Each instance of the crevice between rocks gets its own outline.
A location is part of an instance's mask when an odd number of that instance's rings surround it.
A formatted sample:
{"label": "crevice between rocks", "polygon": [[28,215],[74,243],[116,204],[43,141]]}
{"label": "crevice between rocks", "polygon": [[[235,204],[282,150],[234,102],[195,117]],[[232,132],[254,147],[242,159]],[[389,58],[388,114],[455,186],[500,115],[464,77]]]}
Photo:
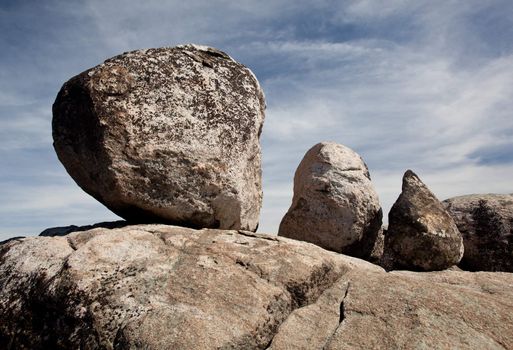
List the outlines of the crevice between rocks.
{"label": "crevice between rocks", "polygon": [[[313,272],[306,284],[319,282],[322,287],[318,289],[315,296],[308,298],[304,290],[300,288],[288,286],[285,286],[287,290],[290,294],[292,299],[291,310],[282,321],[278,323],[267,345],[262,349],[271,349],[274,338],[279,332],[280,328],[294,312],[302,308],[307,307],[316,303],[325,291],[331,288],[339,281],[343,274],[337,274],[336,277],[327,279],[323,283],[317,280],[316,273],[318,270]],[[344,310],[344,300],[348,294],[349,286],[349,282],[340,305],[340,310],[339,327],[345,317]],[[327,265],[323,264],[321,269],[324,273],[326,277],[332,269],[327,268]],[[337,331],[335,330],[333,334]]]}
{"label": "crevice between rocks", "polygon": [[346,318],[346,304],[345,306],[346,299],[348,295],[351,284],[348,280],[346,289],[343,297],[340,303],[339,310],[339,323],[330,336],[327,338],[325,343],[322,348],[323,350],[327,348],[327,347],[331,342],[333,338],[337,332],[343,324],[343,323]]}
{"label": "crevice between rocks", "polygon": [[[270,328],[270,339],[262,349],[269,349],[276,334],[278,334],[281,326],[290,316],[294,312],[299,309],[316,303],[322,294],[336,283],[342,276],[345,272],[335,272],[335,266],[331,263],[323,262],[320,266],[312,270],[310,274],[307,278],[300,282],[280,283],[273,281],[260,269],[254,265],[241,259],[236,259],[235,263],[244,269],[271,284],[283,289],[290,297],[290,302],[289,309],[282,320],[278,319],[275,325]],[[263,330],[260,326],[254,331],[257,333]]]}
{"label": "crevice between rocks", "polygon": [[348,282],[344,296],[340,304],[339,323],[339,325],[344,321],[345,317],[345,300],[348,294],[350,286],[350,282]]}

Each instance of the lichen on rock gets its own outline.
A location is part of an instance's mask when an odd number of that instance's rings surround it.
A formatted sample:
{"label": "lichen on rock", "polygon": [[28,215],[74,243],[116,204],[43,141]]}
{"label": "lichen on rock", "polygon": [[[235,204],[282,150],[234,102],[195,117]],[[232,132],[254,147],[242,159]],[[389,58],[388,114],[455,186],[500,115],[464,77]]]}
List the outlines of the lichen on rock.
{"label": "lichen on rock", "polygon": [[64,84],[53,106],[53,130],[54,146],[60,160],[78,185],[121,217],[133,222],[163,222],[195,227],[256,230],[262,200],[261,177],[261,153],[259,139],[264,119],[265,100],[257,79],[250,70],[219,50],[197,45],[185,45],[177,47],[133,51],[108,59],[102,64],[72,78]]}
{"label": "lichen on rock", "polygon": [[443,202],[447,210],[454,220],[463,237],[465,249],[464,255],[459,265],[462,269],[473,271],[498,271],[513,272],[513,194],[475,194],[450,198]]}

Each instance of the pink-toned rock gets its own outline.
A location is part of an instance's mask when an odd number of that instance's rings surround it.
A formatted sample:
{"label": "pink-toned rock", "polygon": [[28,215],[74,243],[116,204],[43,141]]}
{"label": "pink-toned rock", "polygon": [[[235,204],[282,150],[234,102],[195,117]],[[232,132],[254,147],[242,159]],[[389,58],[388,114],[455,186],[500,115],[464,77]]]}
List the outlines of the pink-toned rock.
{"label": "pink-toned rock", "polygon": [[138,225],[112,229],[100,228],[72,233],[66,236],[21,238],[0,244],[0,349],[7,349],[223,349],[409,349],[414,348],[513,349],[513,273],[478,273],[451,271],[420,273],[403,271],[387,273],[381,268],[362,260],[327,251],[309,243],[244,231],[196,230],[164,225]]}

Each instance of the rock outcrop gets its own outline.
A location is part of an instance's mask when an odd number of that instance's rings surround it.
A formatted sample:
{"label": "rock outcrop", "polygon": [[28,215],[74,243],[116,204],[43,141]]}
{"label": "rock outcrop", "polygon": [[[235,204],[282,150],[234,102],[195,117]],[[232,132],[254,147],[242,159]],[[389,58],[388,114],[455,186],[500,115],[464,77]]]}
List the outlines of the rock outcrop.
{"label": "rock outcrop", "polygon": [[53,106],[53,129],[54,147],[61,162],[79,186],[118,215],[133,222],[163,222],[177,224],[181,226],[256,230],[262,198],[261,181],[261,154],[259,140],[264,118],[264,96],[257,80],[250,70],[219,50],[201,46],[187,45],[178,47],[133,51],[108,59],[103,63],[72,78],[63,85]]}
{"label": "rock outcrop", "polygon": [[364,258],[368,258],[373,250],[382,221],[382,213],[378,196],[371,182],[367,166],[359,155],[350,149],[342,145],[330,142],[324,142],[316,145],[307,152],[296,170],[294,178],[294,193],[292,205],[282,220],[279,229],[279,235],[299,240],[310,242],[326,249],[345,254]]}
{"label": "rock outcrop", "polygon": [[0,245],[0,348],[61,349],[274,349],[330,349],[405,348],[507,349],[513,346],[513,273],[480,273],[449,271],[429,273],[403,272],[386,273],[383,269],[362,260],[326,251],[309,243],[242,231],[198,230],[162,225],[137,225],[112,229],[98,228],[62,236],[15,239]]}
{"label": "rock outcrop", "polygon": [[461,196],[448,199],[443,202],[447,210],[454,220],[463,237],[463,241],[465,249],[464,255],[459,265],[462,269],[474,271],[502,271],[513,272],[513,195],[487,194]]}
{"label": "rock outcrop", "polygon": [[416,174],[409,170],[404,174],[402,185],[402,192],[392,207],[389,213],[389,225],[385,237],[385,255],[388,265],[392,264],[397,268],[402,268],[428,271],[445,269],[457,264],[463,255],[463,244],[462,237],[452,218],[445,210],[443,206],[435,196],[419,178]]}

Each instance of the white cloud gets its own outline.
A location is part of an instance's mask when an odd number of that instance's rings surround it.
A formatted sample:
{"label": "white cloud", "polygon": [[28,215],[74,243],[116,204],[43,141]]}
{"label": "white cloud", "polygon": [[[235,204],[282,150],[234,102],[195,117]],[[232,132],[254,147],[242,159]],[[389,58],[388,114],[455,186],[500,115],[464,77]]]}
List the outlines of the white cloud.
{"label": "white cloud", "polygon": [[24,236],[37,234],[49,227],[57,226],[78,225],[86,225],[103,221],[119,220],[120,219],[79,188],[64,181],[62,185],[23,184],[1,183],[0,188],[0,215],[3,219],[0,228],[0,241],[10,237],[20,235]]}
{"label": "white cloud", "polygon": [[[513,74],[509,68],[513,63],[513,54],[482,58],[478,66],[453,54],[460,42],[451,42],[452,49],[444,51],[436,36],[424,33],[418,43],[392,43],[385,40],[356,40],[344,43],[312,42],[271,43],[265,52],[279,52],[293,55],[292,62],[299,56],[303,64],[304,71],[296,71],[264,81],[268,96],[275,92],[283,98],[274,100],[268,111],[267,124],[264,130],[264,142],[268,142],[279,154],[264,159],[264,175],[271,171],[284,173],[292,181],[293,172],[305,152],[315,143],[328,139],[345,144],[359,151],[369,163],[372,176],[383,204],[385,216],[400,192],[402,173],[410,167],[419,174],[441,199],[466,193],[513,192],[513,167],[507,164],[479,165],[469,155],[485,146],[509,144],[513,127]],[[285,196],[278,186],[268,186],[264,199],[264,213],[262,227],[275,232],[280,218],[289,207],[292,194]],[[458,20],[453,22],[445,13],[444,18],[429,23],[428,19],[423,20],[424,30],[440,32],[439,21],[446,20],[446,30],[458,28],[458,35],[465,36],[466,25],[458,26],[462,14],[453,16]],[[286,176],[273,176],[283,183]],[[433,46],[425,45],[435,39]],[[283,93],[284,88],[293,93]]]}
{"label": "white cloud", "polygon": [[386,18],[395,15],[402,15],[409,13],[423,6],[421,1],[401,0],[360,0],[356,1],[351,1],[348,6],[344,8],[341,16],[348,21],[352,18],[360,19],[367,19]]}
{"label": "white cloud", "polygon": [[20,107],[21,112],[15,112],[7,113],[1,118],[2,126],[0,130],[0,137],[2,140],[0,143],[0,152],[13,152],[28,148],[39,148],[51,146],[52,142],[51,135],[51,106],[43,106],[37,105],[21,104]]}

